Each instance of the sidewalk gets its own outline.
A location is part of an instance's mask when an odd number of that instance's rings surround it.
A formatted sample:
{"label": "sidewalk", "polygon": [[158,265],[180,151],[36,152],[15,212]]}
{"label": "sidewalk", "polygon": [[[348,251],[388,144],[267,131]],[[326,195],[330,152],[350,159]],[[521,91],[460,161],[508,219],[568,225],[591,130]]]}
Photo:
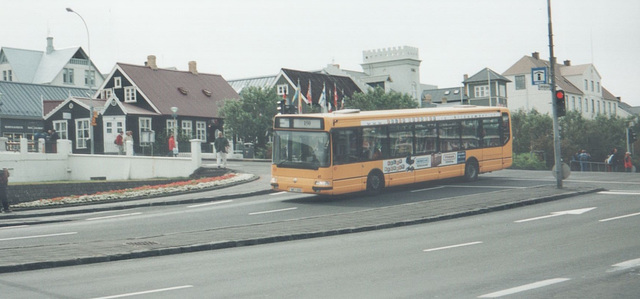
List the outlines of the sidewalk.
{"label": "sidewalk", "polygon": [[[381,229],[438,221],[556,200],[569,197],[604,190],[580,184],[566,184],[563,189],[558,189],[552,184],[529,188],[504,190],[477,195],[462,196],[440,201],[427,201],[339,214],[259,224],[214,228],[207,230],[123,240],[3,249],[0,261],[0,273],[39,269],[140,258],[253,245],[320,237]],[[115,209],[122,209],[138,206],[177,204],[219,200],[256,194],[264,194],[270,192],[268,178],[263,177],[253,182],[216,190],[199,193],[197,199],[192,199],[193,195],[180,195],[134,201],[46,210],[21,211],[13,221],[27,224],[30,218],[38,216]],[[2,220],[2,225],[8,225],[11,220]]]}

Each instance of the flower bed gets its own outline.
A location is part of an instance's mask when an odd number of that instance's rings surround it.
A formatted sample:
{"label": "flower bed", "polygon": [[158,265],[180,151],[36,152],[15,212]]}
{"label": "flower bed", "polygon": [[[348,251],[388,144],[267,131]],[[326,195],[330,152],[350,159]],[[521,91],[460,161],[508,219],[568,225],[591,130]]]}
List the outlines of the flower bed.
{"label": "flower bed", "polygon": [[220,186],[245,181],[250,179],[254,176],[251,174],[239,174],[232,173],[217,177],[212,177],[176,182],[160,185],[149,185],[133,188],[100,192],[93,194],[76,195],[46,199],[39,199],[39,200],[12,205],[13,209],[56,206],[62,205],[101,202],[128,199],[146,198],[156,196],[161,196],[187,192],[202,191]]}

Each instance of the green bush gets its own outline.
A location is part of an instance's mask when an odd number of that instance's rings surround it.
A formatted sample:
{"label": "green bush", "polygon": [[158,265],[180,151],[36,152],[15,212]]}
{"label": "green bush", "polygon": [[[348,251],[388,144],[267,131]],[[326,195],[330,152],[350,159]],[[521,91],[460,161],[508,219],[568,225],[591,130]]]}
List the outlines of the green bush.
{"label": "green bush", "polygon": [[535,170],[544,170],[548,169],[544,161],[540,160],[536,155],[532,155],[528,153],[524,153],[522,154],[514,155],[513,163],[511,167],[512,169]]}

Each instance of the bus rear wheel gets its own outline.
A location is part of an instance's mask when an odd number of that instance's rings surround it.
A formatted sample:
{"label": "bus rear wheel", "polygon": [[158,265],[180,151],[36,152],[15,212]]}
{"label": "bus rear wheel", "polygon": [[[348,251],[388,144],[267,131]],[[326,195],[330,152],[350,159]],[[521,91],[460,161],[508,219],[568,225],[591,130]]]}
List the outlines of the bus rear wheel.
{"label": "bus rear wheel", "polygon": [[374,171],[370,173],[369,174],[367,178],[366,189],[367,193],[372,194],[379,194],[384,186],[384,178],[383,174],[378,171]]}
{"label": "bus rear wheel", "polygon": [[479,168],[478,163],[474,160],[470,160],[466,162],[465,169],[464,179],[469,182],[478,180]]}

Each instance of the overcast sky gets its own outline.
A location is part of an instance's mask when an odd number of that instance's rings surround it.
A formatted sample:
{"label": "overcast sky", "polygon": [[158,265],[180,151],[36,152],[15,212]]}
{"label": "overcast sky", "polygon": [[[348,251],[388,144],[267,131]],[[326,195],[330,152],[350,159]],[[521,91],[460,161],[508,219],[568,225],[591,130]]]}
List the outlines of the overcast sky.
{"label": "overcast sky", "polygon": [[[277,74],[281,67],[314,72],[333,62],[348,70],[362,71],[362,51],[407,45],[418,48],[421,61],[420,71],[422,83],[446,87],[460,86],[464,74],[472,75],[486,67],[502,73],[522,57],[537,51],[544,60],[549,60],[547,0],[327,0],[315,1],[293,0],[162,0],[148,1],[126,0],[93,1],[81,0],[4,1],[0,13],[0,46],[45,51],[47,35],[54,37],[54,48],[59,49],[80,46],[90,51],[91,58],[102,73],[109,73],[117,62],[143,65],[148,54],[156,55],[159,67],[176,67],[181,70],[188,70],[188,61],[197,60],[199,72],[220,74],[227,80]],[[640,0],[552,0],[552,10],[555,54],[559,62],[570,59],[573,65],[593,63],[602,77],[602,85],[629,105],[640,106]],[[87,48],[87,35],[80,17],[66,11],[69,6],[84,18],[89,28],[91,48]]]}

